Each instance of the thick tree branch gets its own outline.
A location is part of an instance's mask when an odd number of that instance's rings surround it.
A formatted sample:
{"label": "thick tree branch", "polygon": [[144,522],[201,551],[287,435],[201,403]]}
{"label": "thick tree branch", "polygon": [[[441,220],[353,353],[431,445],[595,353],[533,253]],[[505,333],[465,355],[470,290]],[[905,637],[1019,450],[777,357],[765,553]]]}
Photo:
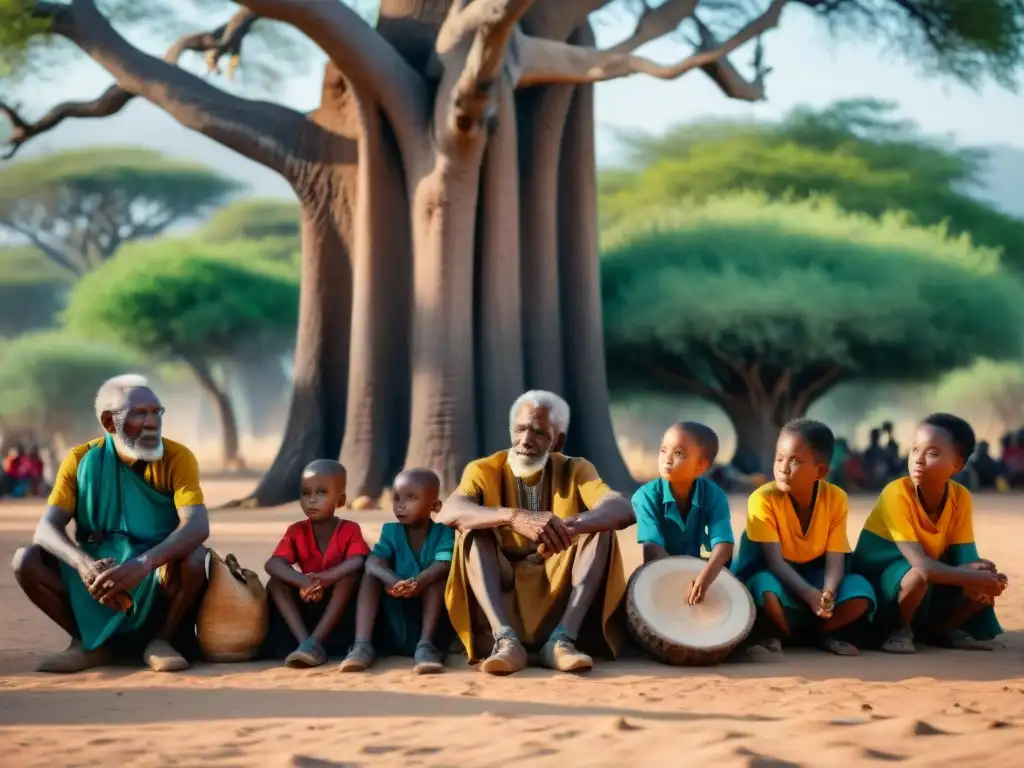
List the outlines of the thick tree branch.
{"label": "thick tree branch", "polygon": [[357,90],[370,94],[380,104],[404,149],[412,149],[411,141],[417,141],[429,117],[426,88],[422,78],[386,40],[352,9],[338,0],[235,0],[240,4],[264,17],[288,23],[303,32],[319,46]]}
{"label": "thick tree branch", "polygon": [[733,51],[777,25],[782,10],[788,0],[773,0],[765,13],[753,20],[723,43],[717,44],[709,30],[697,20],[702,42],[698,51],[675,65],[661,65],[631,52],[636,46],[654,39],[656,30],[672,31],[665,26],[687,8],[685,4],[669,3],[650,12],[646,29],[642,18],[634,35],[612,50],[601,50],[524,36],[519,44],[523,71],[519,81],[520,86],[557,83],[582,84],[606,81],[640,73],[666,80],[675,79],[695,69],[718,65]]}
{"label": "thick tree branch", "polygon": [[797,391],[792,403],[792,410],[796,413],[803,413],[831,387],[839,381],[845,372],[843,367],[836,364],[827,366],[821,373],[813,377]]}
{"label": "thick tree branch", "polygon": [[[26,121],[12,106],[0,102],[0,113],[8,119],[13,128],[8,143],[10,148],[2,159],[10,159],[27,141],[56,127],[65,120],[71,118],[100,118],[115,115],[135,97],[116,83],[93,101],[69,101],[56,105],[35,122]],[[209,31],[187,34],[170,46],[164,58],[168,63],[177,64],[186,51],[205,53],[210,71],[219,71],[218,62],[223,55],[230,55],[233,63],[228,74],[237,65],[243,39],[258,17],[246,8],[236,13],[229,22]],[[73,19],[67,6],[51,9],[55,15],[63,14],[55,19],[55,31],[70,37],[73,29]]]}
{"label": "thick tree branch", "polygon": [[608,53],[617,54],[625,54],[633,52],[642,46],[666,35],[673,31],[686,19],[693,15],[700,0],[669,0],[656,8],[646,6],[639,18],[633,34],[621,43],[608,49]]}
{"label": "thick tree branch", "polygon": [[[763,43],[758,36],[753,63],[755,74],[751,80],[745,79],[726,56],[710,64],[702,66],[702,70],[720,89],[727,97],[737,100],[754,102],[763,100],[765,96],[764,82],[771,69],[763,66]],[[720,45],[713,34],[700,20],[695,18],[701,39],[701,48],[709,51]]]}
{"label": "thick tree branch", "polygon": [[112,26],[91,0],[71,0],[71,22],[61,33],[107,70],[125,91],[144,98],[167,112],[182,125],[203,134],[251,159],[277,171],[287,178],[293,177],[297,139],[307,123],[304,116],[280,105],[246,100],[224,92],[170,63],[148,55],[128,43]]}
{"label": "thick tree branch", "polygon": [[[520,20],[536,0],[478,0],[449,18],[438,40],[439,54],[452,47],[469,33],[474,36],[452,95],[453,101],[452,117],[457,132],[464,133],[481,124],[497,108],[492,93],[492,87],[508,64],[517,69],[518,54],[514,51],[510,54],[510,45]],[[517,71],[509,78],[514,82],[518,77]]]}

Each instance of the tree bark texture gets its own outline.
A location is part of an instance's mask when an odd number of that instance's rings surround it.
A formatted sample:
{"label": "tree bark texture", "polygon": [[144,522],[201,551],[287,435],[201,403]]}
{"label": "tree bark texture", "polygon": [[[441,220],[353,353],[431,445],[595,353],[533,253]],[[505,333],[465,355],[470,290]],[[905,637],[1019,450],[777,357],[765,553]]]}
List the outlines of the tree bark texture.
{"label": "tree bark texture", "polygon": [[[572,409],[569,450],[591,459],[613,487],[628,493],[634,484],[619,453],[611,425],[600,306],[592,83],[643,71],[666,80],[700,67],[719,77],[728,96],[762,99],[762,76],[747,84],[719,58],[775,24],[785,0],[774,0],[763,16],[720,45],[701,24],[701,50],[675,67],[660,67],[631,53],[645,41],[669,32],[697,6],[690,0],[673,0],[643,13],[634,36],[610,51],[596,51],[586,16],[610,3],[602,0],[383,0],[375,33],[348,7],[334,0],[237,0],[241,10],[228,24],[175,45],[163,60],[145,54],[123,39],[91,0],[72,0],[66,4],[41,3],[52,15],[54,32],[76,44],[117,81],[100,100],[56,107],[48,121],[29,124],[5,105],[19,144],[67,117],[99,117],[139,95],[164,110],[178,122],[281,174],[294,188],[302,207],[303,270],[290,411],[279,454],[245,505],[275,505],[296,499],[302,467],[313,459],[340,457],[349,470],[348,498],[377,497],[402,466],[424,466],[440,474],[443,492],[454,488],[467,461],[508,445],[508,407],[525,388],[544,388],[564,396]],[[278,105],[235,97],[173,65],[182,49],[205,51],[212,67],[224,55],[236,56],[255,16],[285,22],[299,29],[327,54],[321,105],[307,116]]]}
{"label": "tree bark texture", "polygon": [[[547,388],[564,396],[572,407],[571,450],[594,461],[609,482],[625,492],[634,486],[611,431],[600,312],[592,86],[556,85],[499,93],[497,117],[469,141],[446,137],[449,98],[458,69],[433,79],[434,135],[423,137],[428,151],[417,157],[404,156],[386,115],[371,96],[346,85],[347,132],[358,144],[358,157],[335,190],[350,218],[345,229],[323,219],[304,251],[303,295],[292,409],[279,457],[248,503],[273,505],[295,498],[302,465],[316,458],[339,456],[349,472],[349,498],[377,497],[403,466],[425,466],[439,473],[444,491],[454,488],[468,460],[508,446],[508,406],[525,388]],[[378,29],[413,64],[426,69],[442,16],[429,3],[386,2]],[[337,236],[337,252],[308,247],[310,242]],[[593,41],[588,27],[573,32],[573,41]],[[336,108],[325,99],[320,113]],[[350,324],[341,317],[349,306]]]}

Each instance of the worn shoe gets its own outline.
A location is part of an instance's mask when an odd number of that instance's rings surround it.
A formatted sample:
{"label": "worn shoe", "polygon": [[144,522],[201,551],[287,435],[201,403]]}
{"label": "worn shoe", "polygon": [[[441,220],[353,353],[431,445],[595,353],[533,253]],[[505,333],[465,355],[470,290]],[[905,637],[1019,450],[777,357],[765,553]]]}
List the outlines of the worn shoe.
{"label": "worn shoe", "polygon": [[479,668],[483,673],[499,676],[508,675],[523,670],[527,663],[527,655],[526,650],[514,633],[506,633],[496,637],[494,646],[491,655],[481,663]]}
{"label": "worn shoe", "polygon": [[169,644],[166,640],[154,639],[147,646],[143,654],[143,660],[152,671],[159,672],[175,672],[185,670],[190,666],[188,661]]}
{"label": "worn shoe", "polygon": [[417,645],[414,656],[415,664],[414,669],[414,674],[436,674],[443,671],[444,663],[444,658],[441,652],[430,642],[422,642]]}
{"label": "worn shoe", "polygon": [[371,643],[363,641],[355,643],[349,653],[339,666],[339,671],[344,672],[362,672],[368,669],[373,663],[375,659],[375,651]]}
{"label": "worn shoe", "polygon": [[327,655],[321,644],[312,638],[308,638],[299,645],[297,649],[288,655],[285,660],[286,666],[294,668],[309,668],[321,666],[327,662]]}
{"label": "worn shoe", "polygon": [[578,650],[574,641],[565,636],[551,637],[541,650],[541,660],[544,666],[560,672],[577,672],[588,671],[593,668],[593,659],[588,655]]}
{"label": "worn shoe", "polygon": [[85,650],[80,640],[72,640],[68,648],[63,651],[44,657],[36,667],[37,672],[56,674],[72,674],[112,663],[114,657],[107,649],[101,648],[90,651]]}

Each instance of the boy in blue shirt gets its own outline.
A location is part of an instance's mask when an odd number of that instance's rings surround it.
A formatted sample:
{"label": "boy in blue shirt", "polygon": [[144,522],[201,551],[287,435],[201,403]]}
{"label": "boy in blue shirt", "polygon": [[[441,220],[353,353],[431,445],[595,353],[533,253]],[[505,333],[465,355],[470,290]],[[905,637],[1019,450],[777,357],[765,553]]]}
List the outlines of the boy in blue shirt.
{"label": "boy in blue shirt", "polygon": [[701,557],[701,545],[710,553],[705,566],[694,582],[686,601],[691,605],[701,602],[720,571],[728,565],[732,557],[734,544],[729,505],[725,492],[704,475],[715,461],[719,445],[718,437],[711,428],[696,422],[681,422],[670,427],[663,436],[659,457],[660,477],[645,484],[634,493],[632,501],[637,523],[638,542],[643,546],[644,563],[671,556]]}

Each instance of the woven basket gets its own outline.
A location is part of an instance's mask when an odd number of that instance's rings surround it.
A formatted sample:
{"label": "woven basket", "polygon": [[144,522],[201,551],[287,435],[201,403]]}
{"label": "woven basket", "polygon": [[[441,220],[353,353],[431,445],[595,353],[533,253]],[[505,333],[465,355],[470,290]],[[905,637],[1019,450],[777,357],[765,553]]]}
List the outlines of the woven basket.
{"label": "woven basket", "polygon": [[210,549],[209,584],[199,611],[197,626],[198,642],[204,658],[212,662],[240,662],[254,659],[266,635],[268,624],[268,598],[264,587],[255,573],[240,566],[234,555],[230,554],[223,559],[214,551]]}

